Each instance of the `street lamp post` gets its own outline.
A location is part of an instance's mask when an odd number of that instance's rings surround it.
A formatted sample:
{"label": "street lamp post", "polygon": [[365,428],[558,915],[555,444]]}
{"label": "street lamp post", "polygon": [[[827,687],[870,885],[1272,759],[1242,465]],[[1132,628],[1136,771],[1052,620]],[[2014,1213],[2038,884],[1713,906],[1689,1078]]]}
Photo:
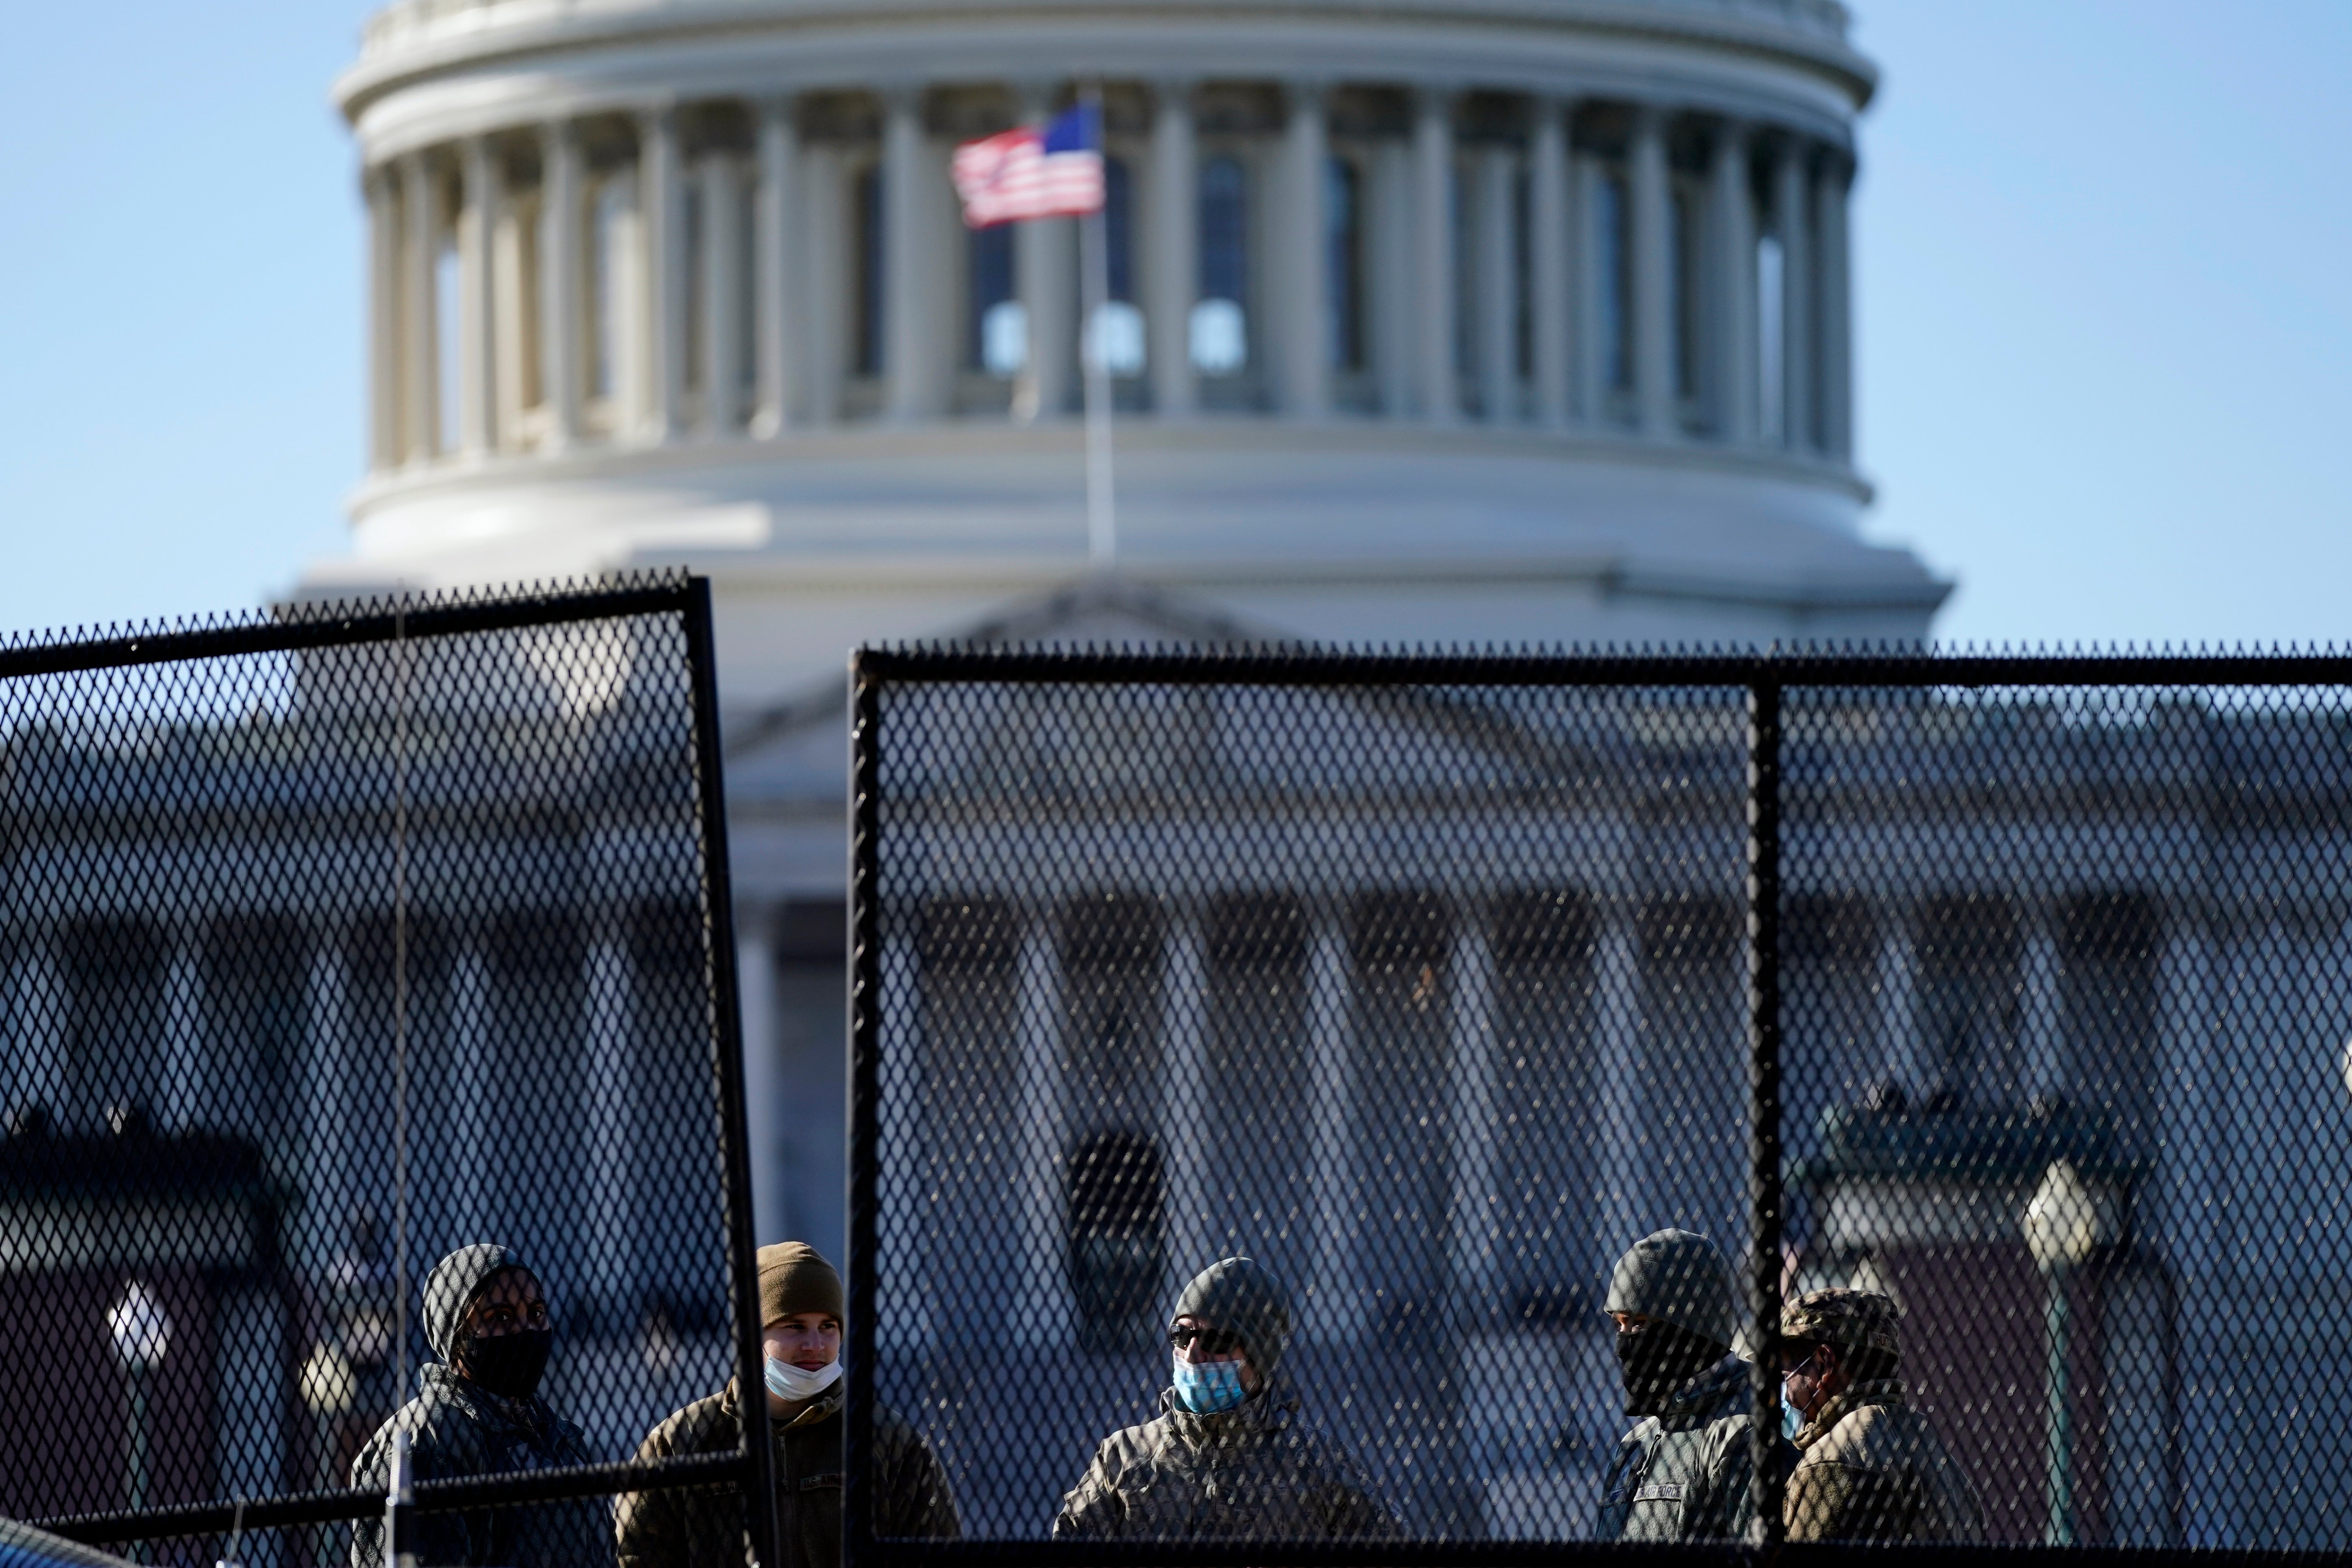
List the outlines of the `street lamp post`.
{"label": "street lamp post", "polygon": [[168,1314],[142,1282],[133,1279],[108,1317],[114,1352],[125,1373],[130,1404],[130,1419],[127,1437],[128,1509],[133,1512],[146,1507],[149,1476],[149,1434],[147,1379],[168,1352],[173,1326]]}
{"label": "street lamp post", "polygon": [[2045,1422],[2047,1519],[2045,1542],[2067,1547],[2074,1543],[2069,1365],[2069,1279],[2106,1237],[2102,1206],[2068,1160],[2053,1161],[2026,1211],[2022,1226],[2027,1247],[2046,1280],[2045,1321],[2048,1352]]}

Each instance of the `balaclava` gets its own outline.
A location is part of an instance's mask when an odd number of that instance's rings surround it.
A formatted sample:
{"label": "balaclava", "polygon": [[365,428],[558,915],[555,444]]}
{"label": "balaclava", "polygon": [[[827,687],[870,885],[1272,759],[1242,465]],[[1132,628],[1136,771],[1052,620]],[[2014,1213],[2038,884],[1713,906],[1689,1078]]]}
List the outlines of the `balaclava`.
{"label": "balaclava", "polygon": [[467,1380],[505,1398],[520,1401],[531,1397],[543,1373],[551,1346],[551,1330],[526,1328],[491,1338],[460,1333],[468,1311],[496,1275],[507,1268],[527,1268],[518,1254],[501,1245],[484,1243],[459,1248],[442,1259],[429,1276],[424,1290],[423,1319],[428,1342],[435,1354],[454,1369],[462,1361]]}
{"label": "balaclava", "polygon": [[1171,1311],[1171,1321],[1187,1315],[1239,1335],[1248,1360],[1261,1376],[1270,1380],[1280,1361],[1292,1328],[1293,1315],[1288,1294],[1282,1283],[1261,1265],[1247,1258],[1228,1258],[1209,1267],[1188,1282]]}
{"label": "balaclava", "polygon": [[1712,1240],[1694,1233],[1668,1228],[1642,1239],[1619,1260],[1612,1273],[1603,1311],[1636,1314],[1651,1321],[1616,1334],[1615,1344],[1629,1415],[1664,1414],[1677,1391],[1727,1354],[1734,1321],[1729,1268]]}

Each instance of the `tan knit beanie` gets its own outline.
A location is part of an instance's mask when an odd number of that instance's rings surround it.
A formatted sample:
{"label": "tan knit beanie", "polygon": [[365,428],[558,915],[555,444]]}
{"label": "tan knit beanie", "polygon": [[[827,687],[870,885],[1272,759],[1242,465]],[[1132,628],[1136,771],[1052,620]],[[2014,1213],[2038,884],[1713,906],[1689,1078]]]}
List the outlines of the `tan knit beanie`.
{"label": "tan knit beanie", "polygon": [[838,1320],[846,1320],[843,1285],[835,1269],[814,1248],[798,1241],[761,1246],[757,1255],[762,1327],[772,1325],[786,1318],[803,1312],[827,1312]]}

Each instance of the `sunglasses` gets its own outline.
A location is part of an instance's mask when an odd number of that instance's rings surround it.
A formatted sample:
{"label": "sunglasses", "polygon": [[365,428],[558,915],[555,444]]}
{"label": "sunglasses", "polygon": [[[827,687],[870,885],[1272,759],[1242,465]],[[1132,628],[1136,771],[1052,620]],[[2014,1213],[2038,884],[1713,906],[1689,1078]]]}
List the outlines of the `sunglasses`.
{"label": "sunglasses", "polygon": [[1211,1356],[1222,1356],[1239,1352],[1244,1347],[1242,1338],[1237,1332],[1214,1328],[1176,1327],[1169,1331],[1169,1343],[1179,1352],[1188,1351],[1197,1342],[1202,1353]]}

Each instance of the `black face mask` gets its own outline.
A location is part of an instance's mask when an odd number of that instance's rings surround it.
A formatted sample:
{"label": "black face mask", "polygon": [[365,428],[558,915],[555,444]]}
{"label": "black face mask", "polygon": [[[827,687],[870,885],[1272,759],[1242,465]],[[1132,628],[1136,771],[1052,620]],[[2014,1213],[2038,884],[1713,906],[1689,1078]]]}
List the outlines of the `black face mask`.
{"label": "black face mask", "polygon": [[1654,1321],[1632,1331],[1620,1330],[1615,1336],[1615,1348],[1626,1395],[1625,1412],[1629,1416],[1664,1414],[1675,1393],[1728,1352],[1727,1348],[1672,1323]]}
{"label": "black face mask", "polygon": [[551,1329],[524,1329],[494,1337],[468,1337],[457,1353],[465,1378],[500,1396],[519,1401],[531,1397],[541,1378],[552,1347]]}

